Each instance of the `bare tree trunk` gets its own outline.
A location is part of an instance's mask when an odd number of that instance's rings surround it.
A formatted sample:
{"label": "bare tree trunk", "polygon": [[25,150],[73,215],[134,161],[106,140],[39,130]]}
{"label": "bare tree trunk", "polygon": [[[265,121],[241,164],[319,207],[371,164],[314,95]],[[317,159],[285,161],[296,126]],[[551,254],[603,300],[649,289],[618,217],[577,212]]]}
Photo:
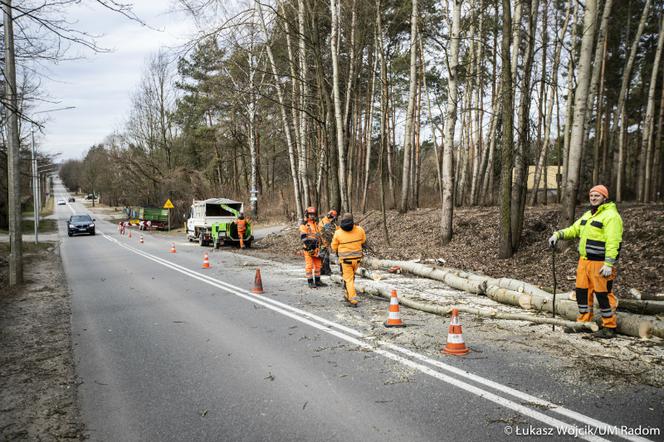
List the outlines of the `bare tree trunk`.
{"label": "bare tree trunk", "polygon": [[381,17],[381,0],[376,0],[376,31],[378,51],[380,59],[381,70],[380,73],[382,83],[381,88],[380,135],[379,170],[381,209],[384,234],[388,245],[390,245],[389,232],[387,228],[385,196],[384,163],[384,155],[387,150],[387,146],[389,142],[388,125],[388,95],[387,72],[387,66],[385,61]]}
{"label": "bare tree trunk", "polygon": [[9,232],[10,253],[9,258],[9,286],[15,286],[23,283],[23,260],[22,246],[20,172],[20,137],[18,125],[18,114],[17,89],[15,65],[14,33],[13,29],[12,0],[5,0],[2,4],[4,15],[4,42],[5,58],[4,69],[5,95],[4,99],[7,113],[7,121],[6,125],[7,141],[8,191]]}
{"label": "bare tree trunk", "polygon": [[514,162],[515,166],[512,191],[511,216],[512,240],[512,248],[514,252],[519,246],[523,223],[527,186],[527,178],[528,157],[530,138],[529,121],[530,123],[531,79],[535,41],[536,28],[539,9],[539,0],[524,0],[524,7],[529,18],[529,23],[524,63],[524,69],[521,92],[521,99],[519,109],[519,142],[515,151]]}
{"label": "bare tree trunk", "polygon": [[346,168],[344,146],[344,125],[341,110],[341,101],[339,87],[338,37],[339,31],[339,13],[340,6],[337,0],[330,0],[331,17],[332,17],[330,42],[333,72],[333,80],[332,84],[334,100],[334,108],[336,128],[336,138],[338,154],[338,170],[341,205],[341,211],[345,212],[350,210],[350,205],[348,199],[348,191],[346,183]]}
{"label": "bare tree trunk", "polygon": [[[296,167],[295,153],[295,149],[291,134],[282,90],[280,84],[279,77],[271,47],[269,44],[265,44],[274,80],[274,86],[277,92],[278,101],[280,106],[282,124],[287,143],[293,188],[297,215],[299,219],[303,219],[303,208],[300,196],[301,195]],[[255,0],[255,4],[259,14],[261,27],[267,39],[270,34],[268,34],[260,2],[259,0]]]}
{"label": "bare tree trunk", "polygon": [[[306,112],[307,106],[307,98],[309,94],[307,78],[308,78],[308,69],[306,57],[305,34],[304,21],[305,23],[305,9],[303,0],[298,0],[299,63],[299,82],[300,86],[299,101],[299,144],[300,148],[299,159],[299,176],[304,190],[305,204],[309,205],[313,204],[309,184],[307,173],[308,167],[308,117]],[[291,80],[295,83],[295,77]]]}
{"label": "bare tree trunk", "polygon": [[654,137],[655,89],[656,91],[657,75],[659,70],[663,45],[664,47],[664,14],[662,14],[662,18],[656,52],[652,70],[648,92],[648,97],[644,125],[644,132],[641,151],[639,181],[639,200],[646,203],[650,198],[651,176],[652,152]]}
{"label": "bare tree trunk", "polygon": [[374,107],[375,81],[375,77],[378,65],[378,36],[375,32],[373,53],[372,57],[373,57],[372,69],[370,73],[369,90],[367,101],[368,105],[367,113],[367,121],[366,125],[365,142],[366,147],[365,152],[365,164],[364,179],[362,195],[362,201],[361,205],[363,213],[366,213],[366,205],[369,181],[371,160],[372,144],[373,111]]}
{"label": "bare tree trunk", "polygon": [[[596,120],[600,121],[601,98],[598,94],[599,85],[604,67],[604,51],[608,26],[608,22],[612,8],[613,0],[606,0],[603,10],[598,36],[593,64],[592,77],[590,85],[590,92],[588,97],[586,121],[591,121],[593,106],[596,100],[597,102]],[[595,142],[593,152],[593,165],[597,164],[598,154],[598,143]],[[593,168],[593,182],[597,182],[597,177],[598,171]],[[584,133],[584,146],[586,143],[588,132]],[[597,140],[598,131],[595,131],[595,137]]]}
{"label": "bare tree trunk", "polygon": [[[438,138],[436,134],[437,127],[433,119],[430,98],[428,91],[426,79],[426,75],[423,75],[422,84],[425,97],[426,95],[427,105],[428,119],[431,126],[431,132],[434,149],[439,196],[442,204],[443,195],[442,190],[442,180],[440,160],[440,147],[438,142]],[[424,67],[423,52],[423,46],[421,36],[418,34],[419,40],[420,61]]]}
{"label": "bare tree trunk", "polygon": [[445,133],[442,169],[443,181],[443,198],[441,218],[441,236],[442,244],[446,245],[451,241],[453,233],[454,187],[454,133],[456,122],[458,88],[457,83],[460,35],[461,5],[462,0],[453,0],[452,24],[450,41],[448,87],[448,93],[447,110],[444,129]]}
{"label": "bare tree trunk", "polygon": [[513,255],[511,233],[511,195],[512,171],[513,125],[513,92],[510,53],[511,13],[509,0],[502,0],[503,16],[502,42],[501,46],[502,62],[501,74],[502,82],[502,112],[503,118],[501,144],[501,218],[501,230],[499,258],[504,259],[509,258]]}
{"label": "bare tree trunk", "polygon": [[[664,88],[663,86],[659,107],[659,117],[656,141],[655,142],[655,157],[653,167],[653,182],[654,184],[652,192],[652,196],[654,200],[659,201],[663,183],[662,168],[661,164],[664,147],[664,136],[663,132],[664,128]],[[664,84],[664,69],[662,69],[662,84]]]}
{"label": "bare tree trunk", "polygon": [[641,38],[652,1],[653,0],[646,0],[643,11],[636,34],[633,41],[623,74],[620,92],[618,102],[618,107],[614,122],[614,129],[616,126],[616,121],[622,121],[618,134],[618,167],[616,181],[616,202],[622,201],[622,196],[624,176],[625,142],[626,135],[625,120],[626,122],[625,109],[625,104],[630,82],[632,68],[635,60],[639,42]]}
{"label": "bare tree trunk", "polygon": [[596,30],[596,20],[597,0],[587,0],[584,15],[583,32],[578,68],[578,81],[574,101],[574,116],[570,141],[570,149],[568,163],[568,173],[563,196],[562,212],[564,225],[570,225],[574,222],[577,191],[578,191],[581,162],[583,147],[582,143],[586,129],[585,119],[589,85],[592,66],[591,63],[594,39]]}
{"label": "bare tree trunk", "polygon": [[578,26],[578,10],[579,6],[577,2],[572,0],[571,3],[573,5],[572,16],[573,17],[571,41],[569,55],[567,77],[567,90],[564,133],[563,138],[562,167],[562,179],[563,183],[567,181],[568,169],[568,160],[570,147],[571,131],[573,115],[573,101],[575,86],[575,78],[574,74],[575,68],[577,32]]}
{"label": "bare tree trunk", "polygon": [[407,212],[410,206],[409,201],[411,178],[411,156],[413,152],[413,116],[416,96],[417,74],[417,32],[418,0],[412,0],[411,23],[410,52],[410,65],[409,98],[406,116],[403,156],[402,175],[402,185],[399,206],[399,212],[403,213]]}

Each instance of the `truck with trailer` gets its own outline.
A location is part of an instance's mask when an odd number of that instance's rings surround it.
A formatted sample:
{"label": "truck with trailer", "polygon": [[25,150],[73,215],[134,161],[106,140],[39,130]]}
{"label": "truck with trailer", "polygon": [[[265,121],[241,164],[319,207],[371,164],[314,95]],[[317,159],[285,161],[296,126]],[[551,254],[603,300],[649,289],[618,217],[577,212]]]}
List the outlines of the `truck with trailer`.
{"label": "truck with trailer", "polygon": [[128,220],[131,225],[136,225],[143,229],[147,229],[148,222],[149,220],[150,227],[155,229],[162,230],[168,229],[168,218],[169,214],[167,209],[151,207],[126,207],[125,211]]}
{"label": "truck with trailer", "polygon": [[[212,245],[217,248],[224,244],[235,243],[239,243],[239,238],[236,225],[234,222],[239,214],[244,211],[244,206],[242,202],[232,200],[224,198],[211,198],[204,200],[193,200],[190,210],[189,217],[186,223],[186,234],[189,241],[196,241],[202,246]],[[253,239],[251,222],[248,222],[246,231],[244,237],[245,245],[250,247]]]}

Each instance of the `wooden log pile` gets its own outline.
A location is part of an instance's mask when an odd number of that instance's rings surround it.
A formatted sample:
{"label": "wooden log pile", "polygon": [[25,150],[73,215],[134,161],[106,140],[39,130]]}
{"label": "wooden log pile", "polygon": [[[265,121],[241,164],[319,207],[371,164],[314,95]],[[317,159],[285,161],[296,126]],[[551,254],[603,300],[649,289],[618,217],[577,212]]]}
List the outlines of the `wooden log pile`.
{"label": "wooden log pile", "polygon": [[[405,271],[415,275],[440,281],[451,287],[467,292],[486,296],[497,302],[521,307],[525,310],[530,310],[544,312],[553,312],[553,295],[531,284],[525,282],[507,278],[494,278],[449,268],[438,268],[410,261],[383,260],[367,256],[363,261],[364,266],[376,269],[385,269],[397,266]],[[653,335],[664,339],[664,321],[659,317],[618,311],[618,332],[630,336],[648,338]],[[562,294],[557,296],[555,305],[557,315],[570,321],[575,321],[578,313],[576,302],[568,296]]]}

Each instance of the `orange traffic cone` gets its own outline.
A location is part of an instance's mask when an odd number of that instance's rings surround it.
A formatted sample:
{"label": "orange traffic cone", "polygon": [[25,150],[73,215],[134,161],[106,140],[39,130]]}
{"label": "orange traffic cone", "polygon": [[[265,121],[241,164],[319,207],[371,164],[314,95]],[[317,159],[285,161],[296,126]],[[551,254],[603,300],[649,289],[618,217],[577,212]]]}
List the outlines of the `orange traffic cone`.
{"label": "orange traffic cone", "polygon": [[144,242],[144,240],[143,235],[140,235],[140,244],[143,244]]}
{"label": "orange traffic cone", "polygon": [[400,312],[398,299],[396,290],[392,290],[391,293],[390,303],[388,313],[388,318],[384,325],[386,327],[405,327],[404,323],[400,320]]}
{"label": "orange traffic cone", "polygon": [[170,250],[170,253],[176,253],[176,250],[174,242],[173,244],[172,242],[172,246]]}
{"label": "orange traffic cone", "polygon": [[452,316],[449,328],[447,342],[445,346],[441,351],[445,353],[455,355],[463,355],[468,354],[470,350],[465,345],[462,333],[462,326],[460,322],[457,309],[455,308],[452,312]]}
{"label": "orange traffic cone", "polygon": [[264,292],[262,284],[262,280],[260,270],[258,267],[256,270],[254,282],[254,286],[252,289],[252,293],[257,294],[263,294]]}
{"label": "orange traffic cone", "polygon": [[130,229],[128,233],[128,238],[130,239],[132,238],[132,234]]}
{"label": "orange traffic cone", "polygon": [[205,252],[204,257],[202,268],[209,268],[211,267],[209,261],[208,254],[206,253]]}

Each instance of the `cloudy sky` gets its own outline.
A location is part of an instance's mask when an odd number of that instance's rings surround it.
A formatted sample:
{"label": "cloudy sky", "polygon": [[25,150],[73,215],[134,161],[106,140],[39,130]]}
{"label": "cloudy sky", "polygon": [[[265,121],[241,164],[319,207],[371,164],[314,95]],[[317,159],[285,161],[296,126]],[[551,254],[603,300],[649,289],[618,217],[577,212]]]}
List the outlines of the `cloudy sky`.
{"label": "cloudy sky", "polygon": [[95,2],[86,2],[70,10],[69,16],[78,21],[75,28],[100,36],[97,45],[113,50],[109,53],[96,53],[81,48],[73,49],[70,55],[81,55],[86,58],[51,65],[42,80],[42,87],[51,99],[59,102],[42,104],[34,111],[41,111],[72,106],[76,108],[37,115],[41,119],[47,118],[44,134],[40,138],[41,149],[50,153],[60,152],[63,159],[81,158],[90,146],[101,141],[108,135],[123,128],[129,112],[131,95],[139,83],[147,57],[155,53],[163,46],[175,47],[185,42],[194,33],[194,25],[184,14],[174,12],[172,0],[133,0],[134,12],[153,29],[145,27],[118,14],[98,6]]}

